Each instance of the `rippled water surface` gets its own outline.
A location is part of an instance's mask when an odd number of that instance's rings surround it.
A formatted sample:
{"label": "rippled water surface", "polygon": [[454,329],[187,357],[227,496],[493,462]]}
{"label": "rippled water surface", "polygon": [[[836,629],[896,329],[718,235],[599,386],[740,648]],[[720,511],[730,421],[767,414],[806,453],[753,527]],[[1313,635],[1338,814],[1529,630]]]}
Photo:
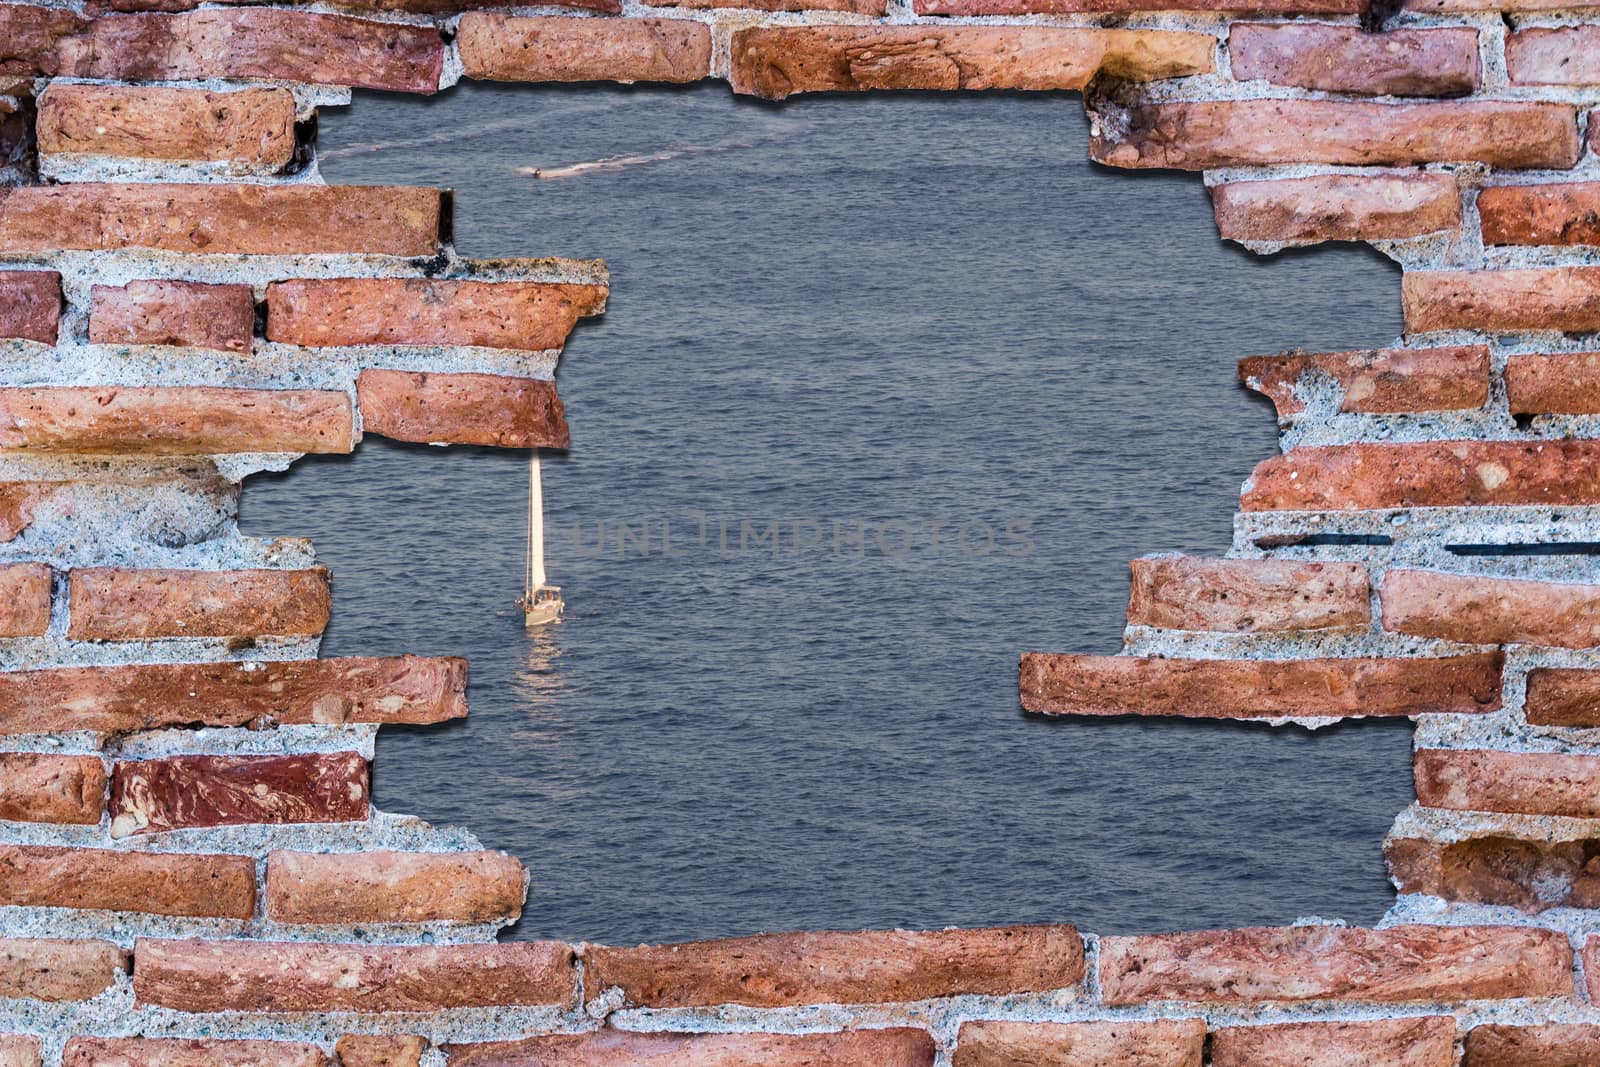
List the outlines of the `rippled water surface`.
{"label": "rippled water surface", "polygon": [[[1314,733],[1201,723],[1031,720],[1018,711],[1015,658],[1024,648],[1110,652],[1119,648],[1129,557],[1156,550],[1224,551],[1240,481],[1275,445],[1270,409],[1234,384],[1237,357],[1292,347],[1387,344],[1400,332],[1397,277],[1371,253],[1345,248],[1260,261],[1220,245],[1198,176],[1113,173],[1085,162],[1086,126],[1075,97],[991,95],[799,99],[780,109],[735,101],[721,88],[657,91],[464,88],[430,102],[368,96],[322,122],[329,181],[453,185],[458,246],[467,255],[605,256],[614,275],[610,312],[573,335],[559,375],[574,434],[571,455],[545,463],[552,575],[569,603],[564,623],[530,637],[519,618],[525,455],[366,442],[353,459],[313,460],[248,485],[244,520],[249,533],[313,536],[336,577],[336,616],[324,652],[464,654],[472,659],[471,719],[448,728],[384,731],[375,794],[383,808],[461,824],[528,862],[534,886],[518,935],[650,941],[782,929],[1072,921],[1103,933],[1286,921],[1311,913],[1371,923],[1389,903],[1378,842],[1410,795],[1406,725],[1357,725]],[[652,157],[555,181],[524,173],[616,156]]]}

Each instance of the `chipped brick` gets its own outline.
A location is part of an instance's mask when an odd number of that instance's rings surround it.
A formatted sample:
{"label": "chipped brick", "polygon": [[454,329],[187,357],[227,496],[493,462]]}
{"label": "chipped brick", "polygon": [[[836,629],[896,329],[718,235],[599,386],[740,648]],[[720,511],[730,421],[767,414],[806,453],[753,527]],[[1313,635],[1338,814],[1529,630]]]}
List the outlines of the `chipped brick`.
{"label": "chipped brick", "polygon": [[1454,177],[1445,173],[1384,175],[1322,175],[1300,178],[1231,182],[1212,187],[1211,194],[1220,234],[1225,239],[1241,242],[1372,241],[1410,238],[1453,229],[1461,224],[1460,198]]}
{"label": "chipped brick", "polygon": [[421,1036],[348,1034],[339,1038],[336,1044],[336,1051],[341,1067],[418,1067],[427,1043]]}
{"label": "chipped brick", "polygon": [[1185,11],[1275,15],[1306,14],[1358,14],[1365,10],[1364,0],[914,0],[914,9],[920,15],[979,16],[988,15],[1059,14],[1110,14],[1152,11],[1166,12]]}
{"label": "chipped brick", "polygon": [[304,924],[344,924],[442,921],[475,923],[508,922],[520,915],[527,881],[521,862],[507,853],[491,851],[420,853],[374,850],[357,853],[319,853],[276,851],[269,855],[266,885],[266,915],[277,922]]}
{"label": "chipped brick", "polygon": [[358,397],[364,432],[408,442],[469,444],[513,448],[567,448],[570,434],[554,381],[479,374],[452,374],[368,369],[359,374]]}
{"label": "chipped brick", "polygon": [[1535,841],[1494,835],[1447,842],[1414,838],[1392,837],[1384,843],[1390,875],[1401,893],[1424,894],[1455,902],[1512,907],[1534,915],[1553,907],[1596,908],[1600,901],[1600,838],[1565,841]]}
{"label": "chipped brick", "polygon": [[51,8],[22,4],[0,4],[0,75],[37,75],[58,73],[56,57],[59,43],[82,30],[88,21],[68,8]]}
{"label": "chipped brick", "polygon": [[1529,671],[1524,706],[1527,722],[1537,725],[1576,727],[1600,727],[1600,671],[1583,669],[1539,667]]}
{"label": "chipped brick", "polygon": [[182,756],[117,762],[113,769],[110,798],[111,835],[115,838],[174,830],[230,825],[351,822],[367,819],[369,802],[368,765],[359,752],[273,756]]}
{"label": "chipped brick", "polygon": [[215,163],[239,173],[271,173],[288,165],[296,152],[294,95],[285,89],[258,88],[227,92],[142,86],[113,86],[54,83],[39,98],[37,125],[38,149],[44,155],[102,156],[193,163]]}
{"label": "chipped brick", "polygon": [[1498,654],[1416,659],[1344,658],[1285,660],[1203,660],[1027,653],[1021,661],[1021,704],[1026,711],[1049,714],[1173,716],[1203,718],[1322,718],[1489,712],[1500,708],[1503,657]]}
{"label": "chipped brick", "polygon": [[814,1003],[875,1003],[967,994],[999,995],[1059,989],[1077,985],[1084,973],[1083,944],[1076,929],[1069,926],[1024,926],[927,932],[880,931],[779,934],[679,944],[617,948],[588,945],[583,948],[587,988],[599,992],[614,986],[622,989],[629,1004],[658,1008],[738,1004],[768,1007]]}
{"label": "chipped brick", "polygon": [[689,20],[636,18],[609,21],[580,17],[512,17],[496,13],[470,12],[461,19],[458,41],[466,76],[476,79],[521,82],[570,82],[593,81],[684,83],[709,77],[712,45],[709,25]]}
{"label": "chipped brick", "polygon": [[111,987],[127,968],[127,953],[111,942],[96,940],[58,940],[27,938],[0,938],[0,997],[29,999],[56,1002],[89,1000]]}
{"label": "chipped brick", "polygon": [[1330,379],[1343,390],[1338,411],[1349,413],[1395,413],[1478,409],[1488,402],[1490,382],[1490,354],[1487,345],[1470,345],[1457,347],[1365,350],[1315,354],[1287,353],[1275,356],[1248,357],[1239,361],[1239,379],[1249,388],[1262,392],[1274,402],[1279,419],[1289,419],[1307,409],[1299,393],[1303,381],[1312,376]]}
{"label": "chipped brick", "polygon": [[1600,1026],[1577,1024],[1547,1024],[1536,1026],[1482,1025],[1474,1027],[1466,1037],[1464,1067],[1565,1067],[1592,1062],[1600,1062]]}
{"label": "chipped brick", "polygon": [[1265,632],[1367,627],[1371,620],[1370,591],[1366,570],[1362,565],[1267,559],[1205,559],[1193,557],[1150,557],[1131,561],[1132,578],[1128,624],[1172,629],[1229,632]]}
{"label": "chipped brick", "polygon": [[0,564],[0,637],[42,636],[49,629],[52,605],[52,571],[48,565],[35,563]]}
{"label": "chipped brick", "polygon": [[84,640],[137,640],[166,637],[316,636],[326,628],[332,606],[326,569],[213,571],[166,569],[79,568],[71,571],[69,637]]}
{"label": "chipped brick", "polygon": [[192,346],[232,352],[245,352],[251,348],[255,311],[253,294],[249,285],[217,285],[167,280],[135,281],[120,287],[94,285],[90,320],[90,341],[100,344]]}
{"label": "chipped brick", "polygon": [[16,752],[0,754],[0,819],[12,821],[94,825],[99,823],[104,810],[107,778],[103,762],[98,756]]}
{"label": "chipped brick", "polygon": [[0,271],[0,339],[23,339],[53,345],[57,341],[62,295],[59,273],[47,271]]}
{"label": "chipped brick", "polygon": [[256,863],[252,857],[232,855],[164,854],[120,850],[0,844],[0,905],[89,909],[174,916],[247,919],[253,916],[256,893]]}

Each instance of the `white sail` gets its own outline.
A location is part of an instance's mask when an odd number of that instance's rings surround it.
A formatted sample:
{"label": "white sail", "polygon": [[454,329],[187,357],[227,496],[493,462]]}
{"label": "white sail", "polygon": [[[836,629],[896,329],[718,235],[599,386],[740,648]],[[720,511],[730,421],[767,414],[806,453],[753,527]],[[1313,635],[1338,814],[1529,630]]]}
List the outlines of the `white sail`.
{"label": "white sail", "polygon": [[545,586],[546,580],[544,557],[542,491],[539,452],[533,449],[530,462],[527,549],[526,593],[530,601],[537,590]]}

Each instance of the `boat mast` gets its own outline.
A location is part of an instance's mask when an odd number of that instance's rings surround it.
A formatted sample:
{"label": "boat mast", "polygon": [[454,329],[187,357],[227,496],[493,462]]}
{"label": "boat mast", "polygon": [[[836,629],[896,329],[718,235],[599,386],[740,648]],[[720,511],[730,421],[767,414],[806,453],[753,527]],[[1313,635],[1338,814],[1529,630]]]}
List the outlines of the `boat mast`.
{"label": "boat mast", "polygon": [[539,452],[535,449],[531,453],[529,481],[529,502],[527,536],[527,562],[525,579],[527,600],[531,603],[534,593],[545,585],[546,578],[544,560],[542,500],[542,491]]}

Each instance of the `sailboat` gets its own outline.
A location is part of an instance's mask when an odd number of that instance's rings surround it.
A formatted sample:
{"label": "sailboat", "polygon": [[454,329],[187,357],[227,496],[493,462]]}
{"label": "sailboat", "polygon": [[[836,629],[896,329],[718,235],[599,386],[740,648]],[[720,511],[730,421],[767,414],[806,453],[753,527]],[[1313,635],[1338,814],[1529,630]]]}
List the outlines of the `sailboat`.
{"label": "sailboat", "polygon": [[564,607],[559,587],[547,585],[544,561],[544,550],[542,488],[539,453],[534,449],[531,455],[527,533],[527,550],[524,594],[519,602],[525,613],[525,625],[530,628],[559,621]]}

